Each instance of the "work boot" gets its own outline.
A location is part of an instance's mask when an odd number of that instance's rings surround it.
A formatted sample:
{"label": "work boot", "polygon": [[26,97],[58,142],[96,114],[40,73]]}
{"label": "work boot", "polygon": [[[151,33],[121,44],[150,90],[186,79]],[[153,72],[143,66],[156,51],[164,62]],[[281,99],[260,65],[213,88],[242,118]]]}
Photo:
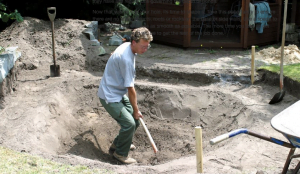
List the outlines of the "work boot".
{"label": "work boot", "polygon": [[129,157],[126,157],[119,155],[115,152],[113,153],[113,157],[117,159],[119,161],[125,164],[131,164],[136,163],[138,162],[134,159]]}
{"label": "work boot", "polygon": [[[116,150],[116,146],[112,143],[112,144],[109,149],[109,151],[115,151]],[[132,144],[131,143],[130,150],[134,150],[137,148]]]}

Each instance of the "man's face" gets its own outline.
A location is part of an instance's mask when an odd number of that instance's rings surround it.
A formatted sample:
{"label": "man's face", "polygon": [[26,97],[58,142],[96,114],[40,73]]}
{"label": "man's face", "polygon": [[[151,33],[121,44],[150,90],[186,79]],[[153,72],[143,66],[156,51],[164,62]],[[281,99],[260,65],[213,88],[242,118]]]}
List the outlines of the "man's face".
{"label": "man's face", "polygon": [[150,46],[150,42],[145,40],[141,39],[138,43],[134,41],[132,42],[135,52],[135,53],[140,54],[142,54],[147,51]]}

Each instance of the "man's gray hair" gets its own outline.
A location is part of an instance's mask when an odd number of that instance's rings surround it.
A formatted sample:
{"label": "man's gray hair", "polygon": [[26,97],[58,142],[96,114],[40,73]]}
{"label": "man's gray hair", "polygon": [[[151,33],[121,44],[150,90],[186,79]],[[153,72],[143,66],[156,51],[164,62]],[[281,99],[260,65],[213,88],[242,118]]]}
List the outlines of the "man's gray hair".
{"label": "man's gray hair", "polygon": [[150,41],[154,40],[153,39],[153,37],[150,31],[145,27],[139,27],[141,28],[137,28],[132,31],[131,36],[131,41],[133,41],[133,40],[138,43],[140,40],[141,39],[151,42]]}

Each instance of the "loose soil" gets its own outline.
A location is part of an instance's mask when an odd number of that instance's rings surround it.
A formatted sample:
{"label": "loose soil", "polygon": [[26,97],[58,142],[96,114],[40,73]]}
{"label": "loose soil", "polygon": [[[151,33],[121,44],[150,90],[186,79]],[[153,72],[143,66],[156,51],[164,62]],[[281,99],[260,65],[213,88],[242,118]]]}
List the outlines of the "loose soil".
{"label": "loose soil", "polygon": [[[141,127],[137,129],[133,142],[138,148],[134,151],[130,152],[130,156],[137,159],[138,163],[134,165],[120,165],[118,161],[114,159],[108,151],[109,147],[119,130],[119,126],[107,113],[100,103],[96,94],[106,62],[110,54],[116,47],[107,45],[110,35],[102,33],[100,39],[107,54],[99,57],[98,50],[82,32],[89,21],[70,19],[55,19],[55,35],[57,63],[61,67],[61,77],[50,77],[50,65],[53,64],[51,22],[29,17],[25,17],[24,23],[14,23],[2,32],[0,38],[0,46],[17,46],[22,55],[16,63],[17,73],[17,78],[13,86],[13,92],[5,96],[0,113],[1,118],[0,127],[0,145],[19,151],[39,155],[52,160],[73,165],[81,164],[91,167],[103,168],[118,173],[196,173],[195,142],[195,134],[194,129],[197,125],[202,127],[203,135],[204,173],[280,173],[284,165],[289,149],[263,140],[245,135],[240,135],[215,145],[210,145],[209,140],[217,136],[239,128],[246,128],[265,135],[287,141],[281,134],[273,129],[270,124],[271,118],[297,101],[297,98],[287,93],[282,102],[272,105],[267,104],[275,93],[279,92],[279,86],[271,86],[260,81],[258,73],[256,77],[256,82],[252,86],[250,81],[251,51],[231,51],[217,50],[215,55],[204,49],[196,50],[178,48],[152,43],[152,47],[144,54],[138,56],[136,61],[137,73],[136,86],[139,107],[144,116],[144,120],[160,152],[154,154],[145,132]],[[265,60],[263,55],[269,55],[271,47],[256,53],[260,60],[256,60],[256,67],[274,62]],[[294,168],[299,160],[294,159],[290,168]],[[298,59],[293,59],[293,64]]]}

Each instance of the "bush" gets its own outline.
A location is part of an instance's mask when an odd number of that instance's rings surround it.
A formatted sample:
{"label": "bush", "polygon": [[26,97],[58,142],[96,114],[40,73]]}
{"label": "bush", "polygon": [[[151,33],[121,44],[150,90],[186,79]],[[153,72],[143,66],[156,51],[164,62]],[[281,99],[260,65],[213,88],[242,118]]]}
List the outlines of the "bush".
{"label": "bush", "polygon": [[117,4],[117,8],[119,9],[122,14],[123,12],[123,16],[126,17],[132,18],[132,20],[137,19],[145,15],[146,6],[145,5],[145,0],[131,0],[133,1],[122,3],[118,2]]}
{"label": "bush", "polygon": [[13,12],[6,12],[7,8],[7,6],[2,3],[2,0],[0,0],[0,19],[2,19],[2,21],[6,23],[6,21],[7,23],[9,19],[13,20],[17,20],[18,22],[22,22],[23,20],[23,18],[20,13],[16,10]]}

